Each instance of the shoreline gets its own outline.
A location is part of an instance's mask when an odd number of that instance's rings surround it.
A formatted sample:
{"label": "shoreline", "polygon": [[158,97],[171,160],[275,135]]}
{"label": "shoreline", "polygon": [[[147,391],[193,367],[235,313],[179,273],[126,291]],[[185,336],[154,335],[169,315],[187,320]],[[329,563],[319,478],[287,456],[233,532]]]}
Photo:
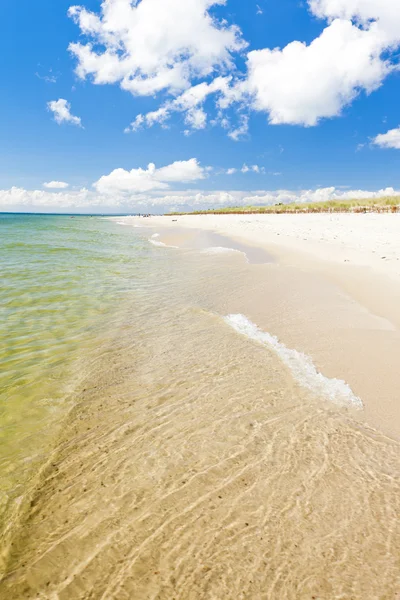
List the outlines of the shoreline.
{"label": "shoreline", "polygon": [[310,254],[313,260],[321,259],[341,263],[347,261],[356,266],[370,267],[387,274],[396,276],[400,281],[400,214],[370,213],[360,215],[347,213],[335,214],[326,213],[311,214],[295,215],[260,214],[248,215],[187,215],[179,217],[167,216],[154,216],[145,221],[139,217],[129,217],[117,218],[122,222],[154,227],[179,227],[201,229],[215,232],[235,239],[239,238],[252,245],[279,252],[301,251],[305,255]]}
{"label": "shoreline", "polygon": [[[367,324],[373,323],[381,335],[392,331],[383,320],[362,311],[358,305],[312,271],[283,264],[275,254],[204,230],[157,226],[157,230],[121,228],[121,239],[138,238],[140,277],[135,293],[126,295],[98,352],[83,366],[82,379],[74,395],[74,404],[12,539],[4,550],[5,576],[0,581],[0,595],[12,600],[43,598],[129,597],[185,600],[212,596],[235,600],[240,595],[257,599],[267,596],[283,598],[393,596],[398,578],[397,559],[399,544],[396,525],[399,509],[398,442],[364,424],[363,411],[352,405],[351,389],[332,379],[346,364]],[[343,364],[333,364],[334,349],[342,335],[339,323],[358,325],[348,329]],[[317,342],[316,367],[300,354],[303,345]],[[318,353],[320,339],[331,341],[326,355]],[[325,312],[311,302],[326,303]],[[325,318],[331,309],[336,321]],[[137,264],[130,254],[127,265]]]}
{"label": "shoreline", "polygon": [[[230,241],[267,252],[273,259],[268,271],[261,269],[257,275],[259,282],[258,289],[252,292],[254,297],[242,299],[248,310],[247,316],[259,326],[277,337],[287,346],[309,355],[323,373],[331,377],[345,380],[363,401],[366,422],[397,440],[400,436],[400,421],[397,398],[400,381],[395,359],[400,352],[400,215],[369,215],[257,215],[252,216],[218,215],[174,217],[166,216],[145,219],[130,217],[123,219],[126,225],[140,225],[162,233],[158,239],[170,246],[195,248],[200,235],[207,233],[225,237],[228,247]],[[213,245],[211,236],[208,244]]]}

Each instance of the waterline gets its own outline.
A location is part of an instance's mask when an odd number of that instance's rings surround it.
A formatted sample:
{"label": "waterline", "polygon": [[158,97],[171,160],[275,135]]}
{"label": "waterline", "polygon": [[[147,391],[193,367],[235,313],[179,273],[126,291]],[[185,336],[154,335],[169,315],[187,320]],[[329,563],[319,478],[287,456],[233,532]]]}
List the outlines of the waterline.
{"label": "waterline", "polygon": [[346,406],[351,406],[359,409],[363,409],[363,404],[360,398],[355,395],[348,384],[342,380],[327,378],[322,373],[318,372],[310,357],[294,349],[290,349],[280,342],[277,337],[261,330],[245,316],[241,314],[233,314],[225,317],[225,321],[239,333],[273,350],[290,370],[293,376],[298,383],[317,396],[323,397],[336,404]]}

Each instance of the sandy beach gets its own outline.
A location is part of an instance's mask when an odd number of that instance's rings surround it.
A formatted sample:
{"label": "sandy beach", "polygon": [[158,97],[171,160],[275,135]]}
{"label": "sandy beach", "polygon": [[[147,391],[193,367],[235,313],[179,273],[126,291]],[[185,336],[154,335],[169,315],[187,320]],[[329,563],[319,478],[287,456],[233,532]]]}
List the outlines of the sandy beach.
{"label": "sandy beach", "polygon": [[177,247],[217,246],[221,242],[205,239],[199,244],[199,232],[210,232],[226,237],[224,246],[235,248],[234,243],[246,244],[249,251],[261,248],[273,258],[272,273],[258,272],[259,286],[247,300],[249,311],[258,325],[279,337],[285,344],[309,355],[322,370],[349,383],[363,401],[365,418],[369,424],[396,438],[400,437],[400,420],[399,401],[400,377],[397,358],[400,354],[400,214],[301,214],[297,215],[199,215],[152,217],[148,219],[129,217],[118,220],[127,225],[151,227],[160,242]]}
{"label": "sandy beach", "polygon": [[400,600],[400,148],[399,99],[400,0],[102,0],[77,2],[2,3],[3,44],[8,53],[2,96],[3,144],[0,194],[0,600]]}
{"label": "sandy beach", "polygon": [[[341,263],[338,254],[351,238],[356,249],[346,249],[351,260],[364,253],[360,240],[372,255],[372,237],[354,219],[357,240],[343,221],[338,240],[322,242],[324,215],[311,226],[303,215],[297,223],[315,235],[298,230],[295,220],[216,218],[140,218],[61,221],[84,238],[94,253],[78,255],[79,265],[100,291],[92,290],[86,299],[98,302],[100,324],[91,327],[91,349],[76,357],[68,399],[69,413],[65,416],[42,465],[9,514],[1,539],[0,596],[11,600],[59,599],[216,600],[343,600],[394,599],[399,588],[399,429],[398,406],[400,340],[396,300],[397,274],[388,270],[396,253],[396,220],[381,220],[392,234],[379,231],[388,259],[383,270],[360,264]],[[325,230],[336,231],[330,220]]]}
{"label": "sandy beach", "polygon": [[[68,400],[69,410],[41,468],[9,516],[2,538],[0,596],[12,600],[113,598],[117,599],[206,600],[311,600],[396,598],[399,579],[399,423],[398,406],[400,340],[398,302],[398,217],[387,216],[300,217],[181,217],[126,218],[73,222],[73,232],[94,228],[85,238],[93,245],[93,259],[78,257],[87,275],[98,261],[99,247],[92,241],[108,239],[107,263],[101,262],[93,282],[103,286],[100,318],[109,326],[92,328],[92,349],[76,360]],[[110,293],[110,307],[103,302]]]}
{"label": "sandy beach", "polygon": [[235,238],[240,238],[250,244],[265,247],[276,252],[291,251],[295,253],[300,251],[314,261],[320,259],[334,263],[348,262],[352,265],[363,267],[400,279],[400,214],[380,214],[374,213],[344,214],[246,215],[199,215],[151,217],[148,221],[134,217],[118,218],[121,222],[165,227],[176,226],[214,231]]}

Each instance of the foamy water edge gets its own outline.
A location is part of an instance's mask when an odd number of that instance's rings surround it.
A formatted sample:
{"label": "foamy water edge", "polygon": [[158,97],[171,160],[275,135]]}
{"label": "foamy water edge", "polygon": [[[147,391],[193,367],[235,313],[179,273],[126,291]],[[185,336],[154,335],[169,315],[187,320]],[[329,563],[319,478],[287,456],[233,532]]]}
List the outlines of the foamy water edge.
{"label": "foamy water edge", "polygon": [[356,396],[350,387],[345,381],[334,378],[329,378],[318,372],[311,358],[303,353],[288,348],[279,341],[277,337],[263,331],[245,316],[241,314],[232,314],[224,317],[225,322],[239,333],[273,350],[290,370],[295,380],[303,387],[309,390],[315,395],[324,397],[334,403],[343,406],[350,406],[359,409],[363,409],[363,404],[360,398]]}
{"label": "foamy water edge", "polygon": [[156,233],[155,232],[148,240],[149,242],[155,246],[160,247],[171,248],[178,249],[178,246],[170,245],[164,243],[156,239],[156,238],[160,237],[160,234]]}

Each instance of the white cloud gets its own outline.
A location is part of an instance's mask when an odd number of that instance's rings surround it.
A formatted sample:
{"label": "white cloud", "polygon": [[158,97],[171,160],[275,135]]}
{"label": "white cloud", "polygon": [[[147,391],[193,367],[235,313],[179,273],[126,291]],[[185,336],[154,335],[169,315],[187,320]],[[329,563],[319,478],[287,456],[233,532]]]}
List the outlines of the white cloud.
{"label": "white cloud", "polygon": [[53,192],[45,190],[27,190],[23,188],[13,187],[11,189],[5,190],[0,190],[0,206],[3,210],[12,209],[23,211],[29,210],[58,211],[67,211],[71,209],[75,209],[89,207],[93,208],[97,207],[101,207],[102,199],[96,196],[88,190],[84,188],[79,191],[69,192]]}
{"label": "white cloud", "polygon": [[238,28],[211,17],[209,9],[227,2],[222,0],[108,0],[103,2],[99,13],[91,12],[80,6],[71,7],[69,13],[87,39],[83,42],[70,44],[70,50],[78,60],[77,73],[83,79],[90,76],[95,84],[117,84],[136,95],[153,95],[161,91],[173,93],[176,97],[163,103],[159,109],[146,114],[139,114],[125,131],[133,131],[157,123],[163,126],[174,111],[183,113],[186,125],[193,129],[204,129],[209,121],[204,104],[212,94],[219,115],[209,123],[223,126],[235,142],[247,135],[249,116],[240,111],[240,125],[232,127],[223,112],[235,103],[242,109],[266,112],[271,124],[316,125],[321,119],[339,116],[347,105],[351,104],[360,93],[370,93],[378,88],[395,67],[391,54],[400,46],[400,12],[397,0],[307,0],[311,15],[326,21],[326,28],[309,45],[295,40],[283,48],[264,48],[247,53],[247,73],[241,76],[233,61],[246,45]]}
{"label": "white cloud", "polygon": [[226,97],[229,92],[230,77],[218,77],[209,83],[203,82],[189,88],[173,100],[168,101],[156,111],[149,112],[145,115],[141,114],[137,115],[135,119],[125,131],[136,131],[144,126],[151,127],[155,124],[159,124],[163,125],[173,112],[181,112],[185,114],[185,123],[195,129],[202,129],[206,126],[207,120],[207,115],[204,110],[203,105],[207,98],[212,94],[217,94],[221,99]]}
{"label": "white cloud", "polygon": [[94,185],[95,189],[102,194],[112,194],[116,192],[125,193],[141,193],[156,190],[168,189],[171,182],[178,183],[184,183],[201,180],[205,178],[207,174],[207,168],[201,167],[196,158],[185,161],[177,161],[167,166],[157,169],[154,163],[150,163],[146,169],[139,168],[128,171],[121,168],[113,170],[109,175],[102,176]]}
{"label": "white cloud", "polygon": [[81,79],[91,75],[95,84],[119,83],[122,88],[136,95],[150,95],[162,90],[174,91],[188,88],[193,77],[204,77],[209,75],[217,68],[225,68],[232,65],[231,53],[239,51],[244,45],[238,28],[217,20],[209,15],[209,9],[218,4],[224,4],[225,0],[145,0],[136,3],[130,0],[108,0],[101,5],[100,15],[89,11],[80,5],[69,8],[69,14],[78,25],[82,33],[91,40],[86,43],[70,43],[70,50],[78,62],[76,72]]}
{"label": "white cloud", "polygon": [[211,169],[208,167],[204,168],[199,165],[197,159],[193,158],[186,161],[177,161],[167,166],[156,170],[156,176],[160,181],[171,182],[184,182],[197,181],[206,178],[206,172]]}
{"label": "white cloud", "polygon": [[50,189],[64,189],[69,187],[69,184],[65,182],[57,181],[52,181],[48,182],[44,182],[43,185],[45,188]]}
{"label": "white cloud", "polygon": [[258,174],[263,173],[265,173],[265,168],[258,165],[256,165],[248,166],[246,163],[242,165],[241,172],[245,174],[246,173],[253,172]]}
{"label": "white cloud", "polygon": [[361,25],[368,28],[373,20],[376,22],[380,31],[382,36],[386,38],[385,43],[388,44],[393,43],[398,44],[399,40],[400,13],[399,8],[398,0],[308,0],[311,10],[316,17],[332,20],[336,18],[351,20],[355,20]]}
{"label": "white cloud", "polygon": [[178,190],[169,189],[165,190],[155,189],[144,193],[134,189],[129,193],[115,189],[112,194],[95,191],[84,188],[78,191],[53,192],[42,190],[28,190],[21,188],[14,187],[8,190],[0,190],[0,209],[7,210],[25,211],[34,210],[49,212],[68,212],[72,210],[91,213],[96,212],[164,212],[173,208],[215,208],[227,206],[254,205],[269,205],[278,203],[303,202],[312,202],[352,198],[365,199],[386,196],[399,196],[400,203],[400,191],[389,188],[380,191],[348,190],[344,191],[334,187],[311,190],[296,191],[285,190],[269,191],[261,190],[257,192],[216,190],[208,192],[194,189]]}
{"label": "white cloud", "polygon": [[135,119],[124,131],[126,133],[134,132],[137,131],[146,125],[150,127],[157,123],[163,125],[165,121],[170,117],[170,113],[167,107],[160,107],[158,110],[150,112],[144,115],[142,114],[138,114]]}
{"label": "white cloud", "polygon": [[207,115],[202,108],[192,108],[186,113],[185,123],[190,126],[194,129],[205,129],[207,122]]}
{"label": "white cloud", "polygon": [[66,123],[71,123],[80,127],[82,126],[80,118],[71,114],[71,105],[67,100],[63,99],[58,99],[60,100],[48,102],[47,106],[49,111],[53,112],[55,121],[59,124]]}
{"label": "white cloud", "polygon": [[369,93],[378,88],[390,70],[389,64],[380,58],[383,48],[379,32],[372,25],[370,29],[358,28],[349,21],[336,19],[309,46],[300,42],[293,42],[283,49],[264,49],[248,53],[248,88],[250,93],[254,95],[253,105],[255,109],[269,113],[269,119],[272,124],[297,124],[309,126],[316,125],[321,118],[338,116],[344,107],[348,104],[363,90]]}
{"label": "white cloud", "polygon": [[238,141],[248,133],[249,125],[249,117],[246,115],[241,115],[240,122],[240,123],[236,129],[232,130],[228,133],[228,135],[232,140],[237,141]]}
{"label": "white cloud", "polygon": [[237,169],[235,168],[229,168],[226,170],[226,174],[228,175],[232,175],[236,173],[237,171]]}
{"label": "white cloud", "polygon": [[42,75],[38,72],[35,73],[35,76],[41,80],[45,81],[47,83],[56,83],[58,79],[59,75],[60,74],[54,74],[51,68],[47,74]]}
{"label": "white cloud", "polygon": [[399,128],[393,129],[384,134],[380,134],[374,138],[373,143],[383,148],[400,149],[400,126]]}
{"label": "white cloud", "polygon": [[245,86],[253,97],[253,109],[268,112],[270,124],[297,124],[309,126],[316,125],[320,119],[338,116],[346,105],[350,104],[362,91],[370,93],[379,87],[394,67],[387,55],[384,59],[385,52],[394,51],[400,44],[400,13],[398,0],[309,0],[310,11],[317,17],[328,20],[329,24],[320,35],[309,46],[296,40],[282,49],[263,49],[248,53],[248,78]]}
{"label": "white cloud", "polygon": [[134,121],[131,122],[129,126],[125,128],[124,132],[127,133],[138,131],[143,125],[145,122],[145,118],[142,114],[139,114],[135,117]]}

